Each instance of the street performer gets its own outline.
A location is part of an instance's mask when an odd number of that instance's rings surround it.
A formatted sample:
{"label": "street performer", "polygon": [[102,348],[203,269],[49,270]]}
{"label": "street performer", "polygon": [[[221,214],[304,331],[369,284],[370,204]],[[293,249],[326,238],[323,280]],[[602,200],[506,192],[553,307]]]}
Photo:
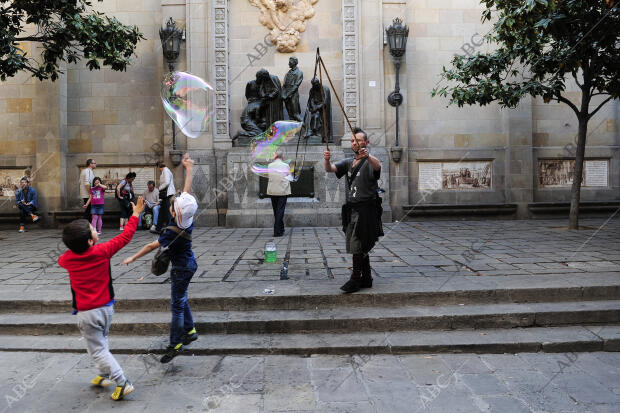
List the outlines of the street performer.
{"label": "street performer", "polygon": [[381,217],[382,212],[381,199],[378,195],[378,181],[381,171],[381,164],[379,160],[369,154],[368,149],[369,141],[366,133],[362,129],[355,127],[350,140],[352,149],[355,154],[354,158],[347,158],[334,164],[330,163],[331,155],[329,150],[324,151],[324,164],[326,172],[334,172],[338,179],[346,175],[346,203],[342,208],[342,218],[343,230],[346,235],[346,250],[353,255],[353,269],[350,279],[340,288],[346,293],[356,292],[363,288],[372,288],[372,280],[369,253],[377,241],[379,236],[383,236]]}

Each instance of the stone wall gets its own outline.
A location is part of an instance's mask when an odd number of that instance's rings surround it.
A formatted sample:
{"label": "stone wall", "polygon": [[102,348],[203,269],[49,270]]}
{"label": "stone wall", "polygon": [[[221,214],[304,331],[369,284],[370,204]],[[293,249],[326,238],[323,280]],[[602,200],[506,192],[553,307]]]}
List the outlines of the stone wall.
{"label": "stone wall", "polygon": [[[99,167],[151,167],[157,159],[165,159],[175,174],[176,187],[182,188],[183,168],[171,164],[172,132],[171,120],[162,110],[159,85],[166,69],[157,30],[171,17],[187,31],[176,67],[204,78],[215,87],[213,122],[195,139],[186,138],[176,129],[176,151],[189,151],[197,161],[193,190],[199,198],[201,213],[196,222],[200,225],[270,225],[270,205],[256,196],[258,177],[244,174],[245,184],[230,190],[230,179],[248,157],[247,148],[231,148],[231,138],[240,128],[238,119],[245,105],[245,85],[261,67],[283,80],[290,55],[298,57],[304,75],[300,103],[304,110],[314,67],[315,50],[318,46],[352,123],[368,131],[372,150],[384,160],[383,178],[394,218],[401,219],[403,205],[430,204],[519,203],[519,216],[526,216],[527,203],[541,201],[568,201],[570,188],[540,188],[537,182],[538,160],[571,158],[577,127],[576,117],[564,104],[547,104],[537,99],[524,99],[517,109],[500,109],[497,105],[449,108],[445,99],[430,97],[430,90],[438,85],[440,69],[456,54],[489,50],[480,40],[492,25],[479,23],[482,7],[477,0],[437,0],[429,3],[410,0],[318,0],[295,53],[279,53],[265,40],[269,30],[259,23],[260,12],[246,0],[146,0],[93,2],[93,7],[128,24],[137,24],[147,39],[140,42],[134,62],[126,72],[90,71],[81,63],[65,67],[66,74],[55,82],[38,82],[24,73],[0,83],[0,168],[32,169],[34,186],[41,192],[42,211],[79,209],[77,175],[86,158],[96,158]],[[607,200],[620,198],[620,159],[619,104],[613,101],[591,120],[585,157],[609,159],[609,187],[582,189],[583,200]],[[438,190],[427,193],[418,188],[420,161],[492,161],[492,188],[487,190]],[[310,148],[309,159],[316,164],[315,183],[320,190],[315,200],[291,200],[287,211],[292,223],[332,224],[337,222],[338,191],[344,191],[344,184],[322,174],[321,145]],[[394,67],[383,33],[394,17],[401,17],[410,28],[407,50],[400,73],[401,92],[404,96],[399,125],[402,160],[397,163],[390,159],[390,149],[395,146],[395,110],[386,100],[395,83]],[[336,158],[348,148],[348,132],[335,96],[331,96]],[[5,197],[0,200],[0,213],[15,210]],[[580,99],[576,85],[569,85],[569,99]],[[34,44],[21,45],[31,53],[37,50]],[[247,191],[245,202],[238,198]]]}

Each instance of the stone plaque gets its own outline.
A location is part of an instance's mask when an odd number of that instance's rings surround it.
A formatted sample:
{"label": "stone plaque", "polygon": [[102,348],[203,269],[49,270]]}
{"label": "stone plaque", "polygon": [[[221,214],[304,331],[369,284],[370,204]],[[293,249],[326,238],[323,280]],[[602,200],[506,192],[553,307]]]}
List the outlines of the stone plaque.
{"label": "stone plaque", "polygon": [[466,162],[456,161],[451,162],[419,162],[419,179],[418,186],[419,190],[486,190],[491,189],[492,177],[492,161],[470,161]]}
{"label": "stone plaque", "polygon": [[598,186],[599,187],[608,187],[608,170],[609,160],[592,160],[590,161],[585,161],[585,186],[592,187]]}
{"label": "stone plaque", "polygon": [[133,182],[134,194],[137,196],[142,195],[147,188],[147,183],[151,180],[156,181],[156,167],[152,166],[116,166],[112,167],[100,166],[93,171],[95,177],[100,177],[104,186],[106,187],[105,194],[106,197],[114,198],[114,193],[119,182],[130,172],[136,172],[136,177]]}
{"label": "stone plaque", "polygon": [[[574,166],[575,160],[569,159],[543,159],[538,161],[538,177],[539,187],[546,188],[555,188],[570,187],[573,182]],[[609,160],[585,160],[582,178],[582,187],[604,187],[608,186],[608,176]]]}
{"label": "stone plaque", "polygon": [[[22,177],[28,175],[28,169],[0,169],[0,197],[14,197],[16,191],[19,187],[20,181]],[[32,184],[34,187],[34,181]]]}
{"label": "stone plaque", "polygon": [[418,186],[419,190],[437,190],[442,189],[442,164],[434,162],[420,162],[419,165],[419,184]]}

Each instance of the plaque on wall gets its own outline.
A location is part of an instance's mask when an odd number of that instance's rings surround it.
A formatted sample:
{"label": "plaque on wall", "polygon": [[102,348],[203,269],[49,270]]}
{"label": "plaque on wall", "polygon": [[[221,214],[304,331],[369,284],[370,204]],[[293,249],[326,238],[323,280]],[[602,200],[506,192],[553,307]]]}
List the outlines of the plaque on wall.
{"label": "plaque on wall", "polygon": [[[574,165],[576,160],[564,159],[543,159],[538,161],[538,178],[539,186],[543,188],[558,188],[569,187],[573,184]],[[608,176],[609,160],[585,160],[582,178],[582,187],[604,187],[608,186]]]}
{"label": "plaque on wall", "polygon": [[113,198],[117,186],[122,179],[130,172],[136,172],[136,177],[133,182],[134,193],[138,196],[143,194],[143,193],[147,188],[147,183],[151,180],[155,181],[156,169],[154,166],[139,166],[135,167],[131,166],[121,167],[112,167],[98,166],[93,172],[96,177],[100,177],[104,186],[106,187],[105,193],[107,197]]}
{"label": "plaque on wall", "polygon": [[20,181],[23,176],[29,175],[29,169],[12,169],[0,169],[0,197],[14,197],[16,191],[19,187]]}
{"label": "plaque on wall", "polygon": [[423,162],[419,164],[419,190],[437,190],[442,189],[442,164],[434,162]]}
{"label": "plaque on wall", "polygon": [[463,162],[455,161],[453,162],[419,162],[419,179],[418,186],[419,190],[486,190],[491,189],[492,179],[492,161],[475,161]]}
{"label": "plaque on wall", "polygon": [[592,187],[608,187],[608,160],[590,160],[585,162],[585,186]]}

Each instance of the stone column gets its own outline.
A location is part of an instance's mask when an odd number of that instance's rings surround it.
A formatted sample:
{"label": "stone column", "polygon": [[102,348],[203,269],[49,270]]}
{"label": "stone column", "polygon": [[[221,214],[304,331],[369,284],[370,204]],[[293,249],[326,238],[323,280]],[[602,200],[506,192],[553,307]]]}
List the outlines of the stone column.
{"label": "stone column", "polygon": [[[407,67],[407,60],[415,57],[414,44],[410,39],[408,43],[407,51],[401,60],[399,76],[400,92],[403,97],[403,101],[399,108],[399,146],[402,150],[400,162],[393,161],[391,149],[395,147],[396,121],[396,109],[387,103],[387,97],[394,90],[396,82],[394,61],[389,51],[389,46],[384,44],[382,52],[385,74],[385,85],[383,97],[385,118],[384,127],[385,134],[383,145],[385,145],[389,161],[390,187],[390,203],[392,207],[392,211],[394,219],[401,219],[403,212],[403,206],[409,204],[409,145],[408,128],[409,98]],[[393,23],[393,19],[398,17],[404,20],[404,24],[411,26],[413,19],[413,10],[404,4],[384,4],[383,8],[381,41],[385,35],[385,29]]]}
{"label": "stone column", "polygon": [[[352,127],[359,126],[359,52],[359,35],[358,31],[359,21],[359,0],[342,0],[343,50],[344,86],[344,90],[343,105]],[[341,143],[344,148],[349,147],[350,130],[345,118],[344,121],[344,135]],[[338,105],[334,96],[331,106]]]}
{"label": "stone column", "polygon": [[[39,204],[38,209],[40,217],[46,226],[55,225],[49,218],[49,213],[67,208],[67,198],[62,194],[65,194],[66,176],[66,157],[67,145],[66,141],[67,127],[67,76],[62,74],[56,82],[47,81],[43,82],[33,79],[33,91],[39,98],[33,100],[32,110],[33,120],[37,127],[38,132],[35,138],[35,156],[31,176],[34,186],[38,193]],[[42,118],[48,120],[40,121],[34,120],[42,113],[47,113]]]}
{"label": "stone column", "polygon": [[505,194],[507,203],[514,203],[518,204],[517,218],[525,218],[529,216],[527,204],[533,201],[533,186],[535,177],[533,175],[535,168],[533,164],[532,141],[533,132],[532,109],[532,97],[526,97],[519,104],[518,108],[502,111],[502,120],[507,142],[505,165],[506,165],[505,178]]}
{"label": "stone column", "polygon": [[223,149],[227,149],[232,147],[230,133],[229,111],[228,52],[229,45],[228,32],[228,0],[212,0],[211,23],[213,30],[211,34],[213,49],[212,62],[215,81],[215,90],[216,94],[215,99],[216,104],[215,109],[214,146]]}

